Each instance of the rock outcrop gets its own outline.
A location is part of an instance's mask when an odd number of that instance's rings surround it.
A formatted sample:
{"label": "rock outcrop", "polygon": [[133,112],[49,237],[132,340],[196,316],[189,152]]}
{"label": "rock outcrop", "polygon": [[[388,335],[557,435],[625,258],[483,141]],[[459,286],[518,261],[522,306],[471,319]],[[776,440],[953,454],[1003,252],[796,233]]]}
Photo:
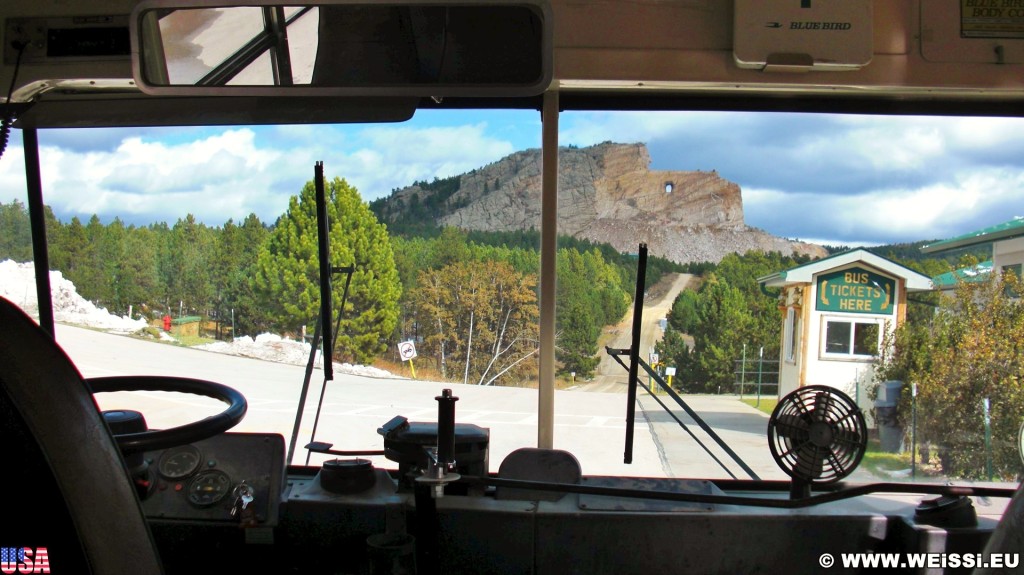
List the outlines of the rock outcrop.
{"label": "rock outcrop", "polygon": [[[683,263],[693,261],[718,261],[728,253],[758,249],[823,256],[826,251],[819,246],[778,238],[744,224],[741,190],[738,185],[720,177],[715,171],[650,171],[650,157],[645,144],[619,144],[608,142],[586,148],[562,148],[559,155],[558,232],[612,245],[622,251],[634,252],[640,242],[647,242],[650,253]],[[534,149],[519,152],[460,177],[444,191],[416,185],[396,191],[388,199],[382,213],[388,221],[416,216],[408,211],[422,205],[433,195],[444,193],[448,198],[434,197],[437,224],[482,231],[512,231],[539,227],[541,203],[541,150]]]}

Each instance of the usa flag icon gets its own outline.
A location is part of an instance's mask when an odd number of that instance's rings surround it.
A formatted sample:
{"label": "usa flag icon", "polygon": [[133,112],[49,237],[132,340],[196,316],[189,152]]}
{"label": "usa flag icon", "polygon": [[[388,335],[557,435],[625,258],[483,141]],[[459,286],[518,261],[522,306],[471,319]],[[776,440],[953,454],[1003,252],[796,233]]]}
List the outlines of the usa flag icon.
{"label": "usa flag icon", "polygon": [[50,573],[48,551],[44,546],[34,550],[28,547],[0,547],[0,573],[7,575],[18,573]]}

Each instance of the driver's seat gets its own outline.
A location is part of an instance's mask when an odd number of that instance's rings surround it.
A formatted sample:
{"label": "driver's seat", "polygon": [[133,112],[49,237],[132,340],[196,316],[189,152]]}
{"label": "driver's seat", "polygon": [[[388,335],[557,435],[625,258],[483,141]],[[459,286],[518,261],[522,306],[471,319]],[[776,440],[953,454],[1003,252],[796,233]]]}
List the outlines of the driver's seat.
{"label": "driver's seat", "polygon": [[162,573],[161,563],[122,458],[84,380],[67,355],[29,316],[9,301],[0,296],[0,444],[3,448],[4,521],[0,523],[0,544],[6,553],[28,548],[36,559],[45,547],[52,573],[137,574]]}

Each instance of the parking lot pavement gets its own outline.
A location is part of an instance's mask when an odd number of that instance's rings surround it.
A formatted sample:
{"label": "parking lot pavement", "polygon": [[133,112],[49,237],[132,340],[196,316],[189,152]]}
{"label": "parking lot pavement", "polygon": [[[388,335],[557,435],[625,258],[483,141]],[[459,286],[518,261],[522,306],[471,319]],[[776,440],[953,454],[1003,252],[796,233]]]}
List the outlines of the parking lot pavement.
{"label": "parking lot pavement", "polygon": [[[537,390],[341,375],[326,384],[320,419],[316,426],[316,440],[333,443],[338,450],[370,450],[383,448],[377,428],[398,414],[412,421],[437,421],[437,397],[444,388],[451,388],[459,400],[456,406],[456,422],[476,424],[490,429],[490,469],[495,472],[506,455],[517,448],[537,446]],[[281,433],[287,440],[291,436],[305,368],[134,339],[59,324],[56,338],[85,377],[124,375],[171,375],[210,380],[238,389],[248,400],[248,414],[234,431]],[[581,463],[584,473],[594,475],[664,476],[656,446],[639,413],[633,465],[622,464],[625,426],[625,395],[558,391],[556,395],[555,447],[572,452]],[[144,414],[151,428],[168,428],[216,414],[223,408],[217,401],[195,396],[162,392],[104,393],[96,397],[102,409],[136,409]],[[314,371],[304,414],[299,430],[295,463],[305,462],[303,447],[312,437],[324,372]],[[381,459],[374,463],[391,468],[396,465]],[[314,456],[310,463],[322,461],[324,456]]]}
{"label": "parking lot pavement", "polygon": [[[668,468],[667,475],[675,477],[706,478],[729,478],[729,474],[712,456],[718,458],[737,478],[746,479],[750,476],[681,408],[666,395],[658,396],[696,437],[692,436],[648,394],[639,390],[638,400],[653,439],[659,447],[659,453]],[[683,399],[739,457],[742,461],[762,479],[789,479],[775,463],[770,452],[766,435],[768,416],[760,411],[741,402],[732,396],[698,395],[683,395]]]}
{"label": "parking lot pavement", "polygon": [[[451,388],[460,399],[456,407],[457,422],[476,424],[490,429],[490,469],[495,472],[504,457],[517,448],[537,445],[537,390],[339,375],[327,386],[315,439],[335,444],[336,449],[381,449],[382,440],[375,430],[397,414],[414,421],[436,421],[437,397],[443,388]],[[240,390],[250,403],[246,418],[235,430],[279,433],[290,438],[305,368],[150,342],[62,325],[58,327],[58,340],[86,376],[146,374],[191,377],[220,382]],[[638,399],[633,464],[623,464],[626,394],[556,391],[555,447],[575,454],[585,474],[659,477],[722,478],[730,477],[641,389]],[[686,400],[719,434],[761,478],[785,478],[771,459],[765,435],[767,416],[729,396],[686,396]],[[216,401],[194,396],[157,392],[102,394],[97,398],[103,408],[137,409],[145,414],[152,428],[167,428],[217,413],[221,407]],[[299,434],[296,463],[306,460],[301,447],[310,440],[324,374],[315,369]],[[678,409],[674,409],[688,426],[739,477],[745,477],[740,469]]]}

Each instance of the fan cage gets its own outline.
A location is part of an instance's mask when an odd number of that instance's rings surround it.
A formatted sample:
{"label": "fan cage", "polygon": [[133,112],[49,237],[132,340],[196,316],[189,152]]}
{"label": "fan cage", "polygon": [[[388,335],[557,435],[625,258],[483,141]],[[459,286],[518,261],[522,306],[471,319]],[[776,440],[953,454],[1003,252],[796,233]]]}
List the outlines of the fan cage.
{"label": "fan cage", "polygon": [[794,479],[817,484],[826,484],[841,480],[854,471],[863,458],[867,444],[867,426],[861,410],[845,393],[828,386],[808,386],[797,389],[783,398],[773,412],[768,425],[769,446],[773,456],[784,472]]}

